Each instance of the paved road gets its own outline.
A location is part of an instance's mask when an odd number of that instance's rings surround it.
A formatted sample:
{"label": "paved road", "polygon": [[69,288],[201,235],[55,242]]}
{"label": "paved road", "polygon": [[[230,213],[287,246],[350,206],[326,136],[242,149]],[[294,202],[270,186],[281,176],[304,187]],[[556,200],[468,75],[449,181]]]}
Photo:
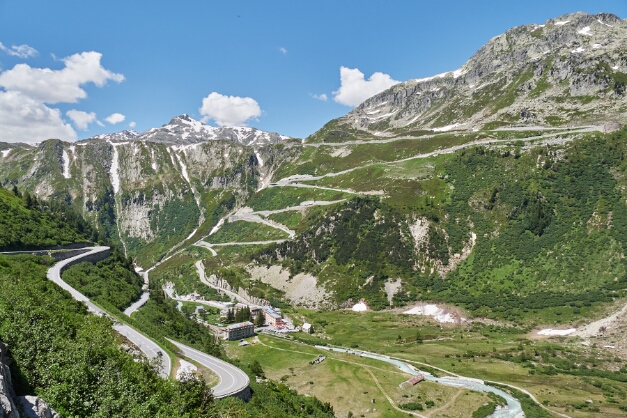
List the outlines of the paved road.
{"label": "paved road", "polygon": [[[435,137],[436,136],[445,134],[448,132],[440,132],[442,133],[437,133],[420,136],[402,136],[376,140],[356,140],[344,142],[332,142],[310,143],[303,142],[301,146],[318,147],[324,146],[333,147],[342,147],[354,145],[361,145],[384,144],[404,140],[422,140]],[[562,131],[565,133],[584,132],[601,131],[602,127],[591,125],[561,128],[542,127],[536,126],[503,128],[495,129],[495,131],[516,131],[520,132],[533,131]],[[452,131],[458,133],[468,133],[467,130]]]}
{"label": "paved road", "polygon": [[209,281],[206,276],[205,271],[204,265],[202,260],[198,260],[195,264],[201,282],[209,287],[224,293],[228,296],[237,301],[249,305],[255,305],[251,302],[237,293],[216,286]]}
{"label": "paved road", "polygon": [[222,398],[237,394],[247,388],[250,382],[248,375],[240,369],[231,364],[212,356],[194,349],[172,340],[168,340],[173,344],[177,346],[185,356],[193,360],[210,369],[218,375],[220,379],[218,385],[212,388],[213,392],[215,398]]}
{"label": "paved road", "polygon": [[[304,185],[301,181],[316,181],[328,177],[336,177],[361,169],[372,166],[383,165],[392,165],[416,159],[422,159],[447,154],[451,154],[463,149],[476,146],[495,145],[510,143],[519,141],[526,142],[531,142],[549,138],[553,138],[562,135],[569,135],[597,131],[598,127],[584,127],[564,132],[554,132],[537,136],[523,138],[503,139],[488,138],[474,141],[458,145],[443,149],[437,149],[431,152],[416,155],[398,160],[388,161],[381,161],[366,163],[361,165],[337,172],[332,172],[317,176],[309,175],[294,175],[274,181],[270,186],[275,187],[284,187],[288,186],[317,188],[328,189],[328,188],[312,185]],[[391,142],[394,140],[384,140],[380,141],[373,141],[370,143],[385,142]],[[351,193],[351,190],[331,189],[332,190],[343,191]],[[333,144],[310,144],[311,146],[328,145]],[[354,142],[348,142],[343,145],[350,145]],[[360,192],[360,194],[367,194],[370,192]],[[380,192],[374,192],[375,195]]]}
{"label": "paved road", "polygon": [[135,312],[147,302],[150,296],[150,293],[148,289],[149,283],[149,271],[140,271],[136,272],[144,279],[144,285],[142,288],[144,291],[138,300],[124,310],[124,314],[130,317],[132,313]]}
{"label": "paved road", "polygon": [[233,215],[228,217],[229,222],[233,222],[241,220],[247,222],[260,223],[276,229],[278,229],[288,234],[289,238],[292,239],[296,236],[296,232],[277,222],[268,219],[268,220],[262,218],[251,210],[246,210],[247,208],[243,210],[239,210]]}
{"label": "paved road", "polygon": [[[172,367],[170,356],[165,353],[162,357],[157,354],[163,351],[156,343],[126,324],[115,322],[113,328],[119,333],[127,338],[134,344],[151,360],[160,357],[162,360],[162,365],[160,369],[160,375],[166,378],[170,376]],[[91,247],[88,252],[79,255],[59,262],[49,269],[47,275],[48,279],[70,293],[74,299],[85,303],[91,313],[101,316],[109,315],[86,297],[61,279],[61,271],[63,267],[77,260],[90,255],[109,250],[109,247],[99,247]]]}

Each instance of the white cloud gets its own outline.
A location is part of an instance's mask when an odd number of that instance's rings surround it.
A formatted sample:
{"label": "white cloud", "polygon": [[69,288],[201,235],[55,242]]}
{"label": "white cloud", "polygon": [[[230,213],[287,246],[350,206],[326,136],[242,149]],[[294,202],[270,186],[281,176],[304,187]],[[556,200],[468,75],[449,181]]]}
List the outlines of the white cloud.
{"label": "white cloud", "polygon": [[93,111],[89,113],[73,109],[66,112],[66,114],[74,123],[77,128],[81,130],[87,130],[89,124],[96,121],[96,115]]}
{"label": "white cloud", "polygon": [[327,95],[323,93],[323,94],[318,95],[316,94],[310,95],[315,99],[323,101],[327,101],[328,99]]}
{"label": "white cloud", "polygon": [[244,97],[228,96],[222,95],[216,92],[213,92],[202,100],[202,106],[199,110],[204,117],[203,121],[209,119],[213,119],[218,126],[244,126],[249,119],[257,117],[261,115],[261,110],[257,102],[253,99],[249,97]]}
{"label": "white cloud", "polygon": [[104,120],[111,124],[116,124],[121,122],[125,120],[125,116],[119,113],[113,113]]}
{"label": "white cloud", "polygon": [[97,120],[96,119],[96,124],[101,127],[104,127],[105,126],[101,121]]}
{"label": "white cloud", "polygon": [[[11,69],[0,73],[0,141],[36,143],[51,138],[57,138],[68,141],[76,140],[77,135],[70,125],[64,122],[60,110],[46,106],[47,104],[62,103],[74,103],[88,95],[80,86],[91,83],[101,87],[109,80],[120,82],[124,80],[124,76],[107,70],[100,64],[101,54],[96,52],[86,52],[61,59],[65,66],[58,71],[47,68],[33,68],[26,64],[19,64]],[[80,130],[83,123],[89,123],[77,113],[67,113]]]}
{"label": "white cloud", "polygon": [[400,82],[393,79],[389,75],[379,72],[375,72],[367,81],[363,73],[356,68],[354,69],[340,67],[340,75],[341,85],[339,89],[333,92],[335,101],[348,106],[355,107],[367,99],[385,90]]}
{"label": "white cloud", "polygon": [[37,56],[39,52],[35,49],[25,44],[17,46],[13,45],[11,48],[5,47],[0,41],[0,49],[10,55],[19,57],[20,58],[27,58]]}
{"label": "white cloud", "polygon": [[104,86],[109,79],[118,82],[124,81],[124,75],[114,73],[104,68],[100,62],[102,54],[95,52],[83,52],[63,59],[65,66],[62,70],[52,70],[48,68],[33,68],[26,64],[17,64],[13,69],[5,71],[0,74],[0,86],[9,91],[18,91],[36,100],[51,104],[63,102],[74,103],[86,97],[87,93],[80,87],[85,84],[93,83],[99,87]]}
{"label": "white cloud", "polygon": [[287,50],[283,47],[280,47],[279,50],[282,54],[286,55],[287,54]]}
{"label": "white cloud", "polygon": [[131,128],[135,128],[136,126],[136,122],[133,121],[129,123],[129,127]]}
{"label": "white cloud", "polygon": [[0,91],[0,141],[34,143],[52,138],[56,138],[68,141],[73,141],[77,139],[76,133],[71,126],[62,120],[61,113],[58,109],[50,108],[39,101],[33,99],[19,92],[6,91]]}

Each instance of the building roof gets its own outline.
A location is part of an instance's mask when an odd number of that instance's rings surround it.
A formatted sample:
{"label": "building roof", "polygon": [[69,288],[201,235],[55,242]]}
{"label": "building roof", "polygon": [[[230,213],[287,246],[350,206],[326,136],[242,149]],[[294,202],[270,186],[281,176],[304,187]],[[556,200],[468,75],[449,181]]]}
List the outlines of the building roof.
{"label": "building roof", "polygon": [[276,319],[282,319],[282,316],[274,311],[272,308],[267,307],[263,307],[263,311],[272,317]]}
{"label": "building roof", "polygon": [[306,323],[304,323],[302,327],[304,329],[310,329],[312,326],[312,324]]}
{"label": "building roof", "polygon": [[228,330],[232,330],[240,328],[247,327],[251,326],[254,327],[254,324],[248,321],[243,322],[229,325],[226,327]]}

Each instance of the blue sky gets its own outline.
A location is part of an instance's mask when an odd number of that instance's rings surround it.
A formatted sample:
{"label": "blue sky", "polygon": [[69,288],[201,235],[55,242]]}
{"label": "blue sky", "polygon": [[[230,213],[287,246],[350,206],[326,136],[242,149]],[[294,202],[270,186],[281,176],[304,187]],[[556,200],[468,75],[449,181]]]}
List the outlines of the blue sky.
{"label": "blue sky", "polygon": [[[324,123],[351,110],[355,97],[338,98],[349,105],[336,102],[333,94],[341,87],[340,68],[357,69],[368,78],[378,71],[382,85],[457,69],[485,42],[513,26],[544,21],[573,11],[608,12],[627,18],[627,4],[624,0],[507,2],[501,1],[301,1],[96,1],[0,1],[0,141],[34,141],[48,135],[72,140],[127,129],[133,121],[138,132],[167,123],[173,116],[185,113],[211,124],[242,124],[301,138],[319,129]],[[203,99],[214,93],[203,108]],[[326,94],[326,101],[315,98]]]}

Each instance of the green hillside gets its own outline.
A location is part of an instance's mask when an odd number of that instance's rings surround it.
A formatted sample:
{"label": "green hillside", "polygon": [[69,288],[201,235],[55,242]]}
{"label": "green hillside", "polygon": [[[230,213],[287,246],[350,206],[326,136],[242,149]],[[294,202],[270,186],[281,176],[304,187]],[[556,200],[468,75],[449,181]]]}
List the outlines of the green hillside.
{"label": "green hillside", "polygon": [[[375,308],[388,306],[383,286],[387,279],[402,278],[402,287],[393,300],[397,306],[416,300],[436,300],[461,304],[476,315],[518,320],[531,310],[564,306],[578,312],[596,302],[610,301],[627,290],[627,265],[624,258],[627,236],[627,209],[624,191],[627,185],[627,129],[611,134],[585,134],[573,140],[554,144],[513,141],[489,147],[471,146],[451,154],[383,166],[379,170],[355,171],[306,183],[335,187],[382,184],[387,194],[382,198],[358,198],[333,206],[308,219],[308,228],[293,241],[278,244],[257,252],[254,258],[265,264],[282,264],[294,274],[306,271],[317,276],[334,295],[337,303],[364,298]],[[421,237],[414,236],[412,230],[419,220],[425,228]],[[403,176],[416,186],[401,188]]]}
{"label": "green hillside", "polygon": [[[254,382],[254,376],[260,369],[245,363],[240,366],[253,377],[251,385],[254,394],[251,402],[245,403],[237,399],[214,400],[209,387],[202,379],[192,378],[185,381],[176,381],[160,378],[155,364],[137,358],[120,347],[126,341],[113,330],[111,319],[89,314],[85,305],[77,302],[66,292],[46,279],[46,272],[53,262],[51,258],[26,255],[0,256],[0,339],[10,347],[10,369],[16,395],[38,395],[64,417],[211,417],[226,416],[255,417],[263,415],[281,417],[333,417],[333,408],[314,397],[304,397],[282,385],[271,381],[261,384]],[[1,217],[13,231],[10,242],[36,247],[69,243],[84,240],[89,228],[79,233],[73,226],[85,221],[69,216],[70,212],[33,200],[28,194],[24,199],[0,189]],[[142,283],[132,269],[132,262],[114,249],[113,256],[96,264],[82,263],[67,270],[63,277],[113,312],[125,306],[138,295]],[[158,289],[153,289],[154,295],[143,310],[128,321],[158,340],[167,334],[216,355],[220,350],[209,331],[181,314],[172,301],[165,300]]]}
{"label": "green hillside", "polygon": [[5,189],[0,188],[0,249],[6,251],[45,248],[79,242],[87,242],[91,234],[92,228],[82,217],[63,204],[38,200],[25,193],[23,197],[18,193],[13,193]]}

